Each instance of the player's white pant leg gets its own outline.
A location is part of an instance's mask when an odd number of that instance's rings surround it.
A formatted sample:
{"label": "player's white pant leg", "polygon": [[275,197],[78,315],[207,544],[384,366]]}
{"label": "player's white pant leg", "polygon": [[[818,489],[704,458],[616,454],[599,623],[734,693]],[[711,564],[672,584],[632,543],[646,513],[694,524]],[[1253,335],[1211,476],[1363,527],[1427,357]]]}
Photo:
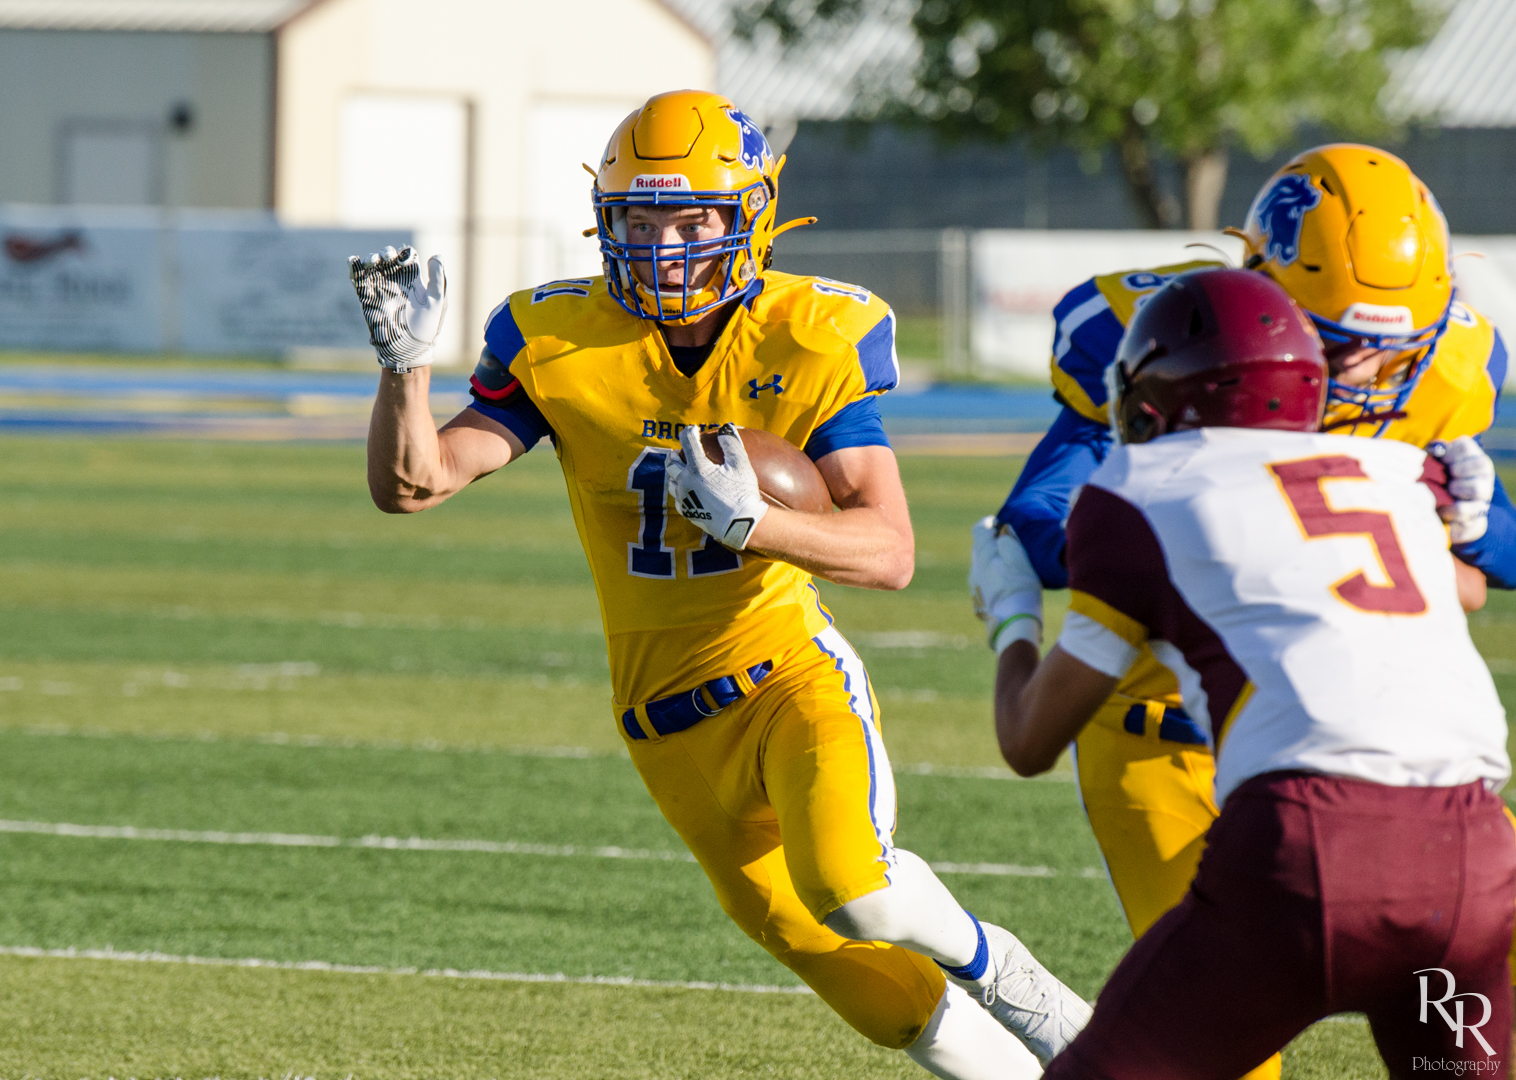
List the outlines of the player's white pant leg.
{"label": "player's white pant leg", "polygon": [[1040,1076],[1042,1071],[1035,1056],[960,988],[949,981],[931,1019],[917,1040],[903,1050],[911,1059],[936,1076],[951,1080],[1027,1080]]}
{"label": "player's white pant leg", "polygon": [[[1012,933],[992,924],[977,926],[922,859],[911,853],[895,848],[889,885],[843,905],[824,919],[826,926],[844,937],[894,944],[928,956],[945,966],[949,981],[979,996],[987,1014],[1043,1062],[1049,1061],[1071,1042],[1090,1017],[1090,1007],[1048,971]],[[963,923],[967,923],[971,946],[963,938]]]}
{"label": "player's white pant leg", "polygon": [[880,941],[905,947],[956,968],[972,962],[978,947],[978,932],[972,919],[924,861],[910,851],[894,848],[889,885],[844,904],[825,918],[825,926],[842,936],[861,941]]}

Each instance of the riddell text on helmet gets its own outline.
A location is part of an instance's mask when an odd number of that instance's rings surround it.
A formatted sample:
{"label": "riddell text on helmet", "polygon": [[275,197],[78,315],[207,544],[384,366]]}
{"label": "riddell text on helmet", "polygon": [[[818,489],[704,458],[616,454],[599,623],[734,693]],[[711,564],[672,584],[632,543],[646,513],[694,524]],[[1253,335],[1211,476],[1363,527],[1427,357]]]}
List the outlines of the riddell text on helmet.
{"label": "riddell text on helmet", "polygon": [[1399,332],[1409,333],[1415,328],[1411,310],[1407,307],[1396,305],[1380,305],[1363,302],[1356,302],[1349,305],[1339,320],[1340,324],[1347,329],[1362,330],[1372,333]]}
{"label": "riddell text on helmet", "polygon": [[688,191],[693,189],[689,179],[681,174],[666,174],[660,175],[645,174],[634,177],[631,186],[632,191],[681,190]]}

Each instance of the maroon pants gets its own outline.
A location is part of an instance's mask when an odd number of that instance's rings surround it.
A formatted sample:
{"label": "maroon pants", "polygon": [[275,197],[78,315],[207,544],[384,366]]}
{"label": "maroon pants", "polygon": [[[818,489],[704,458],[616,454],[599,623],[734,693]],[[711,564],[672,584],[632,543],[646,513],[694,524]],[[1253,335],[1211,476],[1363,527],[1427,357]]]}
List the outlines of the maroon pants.
{"label": "maroon pants", "polygon": [[1505,1077],[1514,1005],[1507,967],[1516,901],[1516,842],[1499,798],[1477,783],[1454,788],[1400,788],[1294,771],[1255,777],[1232,792],[1211,831],[1198,874],[1187,897],[1134,945],[1099,996],[1091,1023],[1047,1069],[1047,1079],[1154,1080],[1161,1078],[1232,1080],[1259,1065],[1317,1019],[1343,1011],[1365,1012],[1391,1077]]}

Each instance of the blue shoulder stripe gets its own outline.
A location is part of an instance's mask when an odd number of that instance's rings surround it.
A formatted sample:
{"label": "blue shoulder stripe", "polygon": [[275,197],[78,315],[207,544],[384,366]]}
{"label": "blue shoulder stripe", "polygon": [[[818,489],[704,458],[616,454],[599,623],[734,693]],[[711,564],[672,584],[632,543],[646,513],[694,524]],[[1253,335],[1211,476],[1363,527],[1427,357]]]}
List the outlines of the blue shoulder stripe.
{"label": "blue shoulder stripe", "polygon": [[1055,323],[1061,326],[1064,321],[1073,310],[1096,296],[1101,294],[1094,277],[1067,292],[1055,306],[1053,313]]}
{"label": "blue shoulder stripe", "polygon": [[1493,341],[1491,351],[1486,364],[1486,370],[1494,388],[1497,406],[1508,370],[1508,353],[1499,330],[1493,328]]}
{"label": "blue shoulder stripe", "polygon": [[525,346],[525,340],[515,321],[507,298],[492,312],[487,320],[485,330],[485,340],[489,349],[504,367],[508,371],[512,362]]}
{"label": "blue shoulder stripe", "polygon": [[[1124,329],[1093,278],[1065,294],[1055,307],[1054,318],[1056,327],[1053,354],[1054,368],[1074,384],[1095,411],[1103,409],[1105,404],[1104,371],[1115,358]],[[1070,404],[1086,413],[1085,402],[1070,400]],[[1069,398],[1065,384],[1058,387]],[[1064,383],[1062,379],[1055,378],[1055,383]]]}
{"label": "blue shoulder stripe", "polygon": [[895,388],[899,384],[900,373],[895,344],[895,316],[893,310],[887,310],[885,316],[857,344],[858,359],[865,379],[867,392],[884,392]]}

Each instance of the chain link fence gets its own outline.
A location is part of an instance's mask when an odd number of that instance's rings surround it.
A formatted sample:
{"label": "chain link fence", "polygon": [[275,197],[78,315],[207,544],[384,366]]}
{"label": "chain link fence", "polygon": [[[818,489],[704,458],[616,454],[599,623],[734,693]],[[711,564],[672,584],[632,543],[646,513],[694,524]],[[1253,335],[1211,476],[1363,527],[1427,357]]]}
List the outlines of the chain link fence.
{"label": "chain link fence", "polygon": [[897,342],[901,360],[928,369],[931,375],[966,377],[974,374],[969,339],[970,282],[968,233],[959,229],[828,231],[806,229],[788,233],[775,245],[774,268],[785,272],[818,275],[863,286],[889,302],[897,315]]}

